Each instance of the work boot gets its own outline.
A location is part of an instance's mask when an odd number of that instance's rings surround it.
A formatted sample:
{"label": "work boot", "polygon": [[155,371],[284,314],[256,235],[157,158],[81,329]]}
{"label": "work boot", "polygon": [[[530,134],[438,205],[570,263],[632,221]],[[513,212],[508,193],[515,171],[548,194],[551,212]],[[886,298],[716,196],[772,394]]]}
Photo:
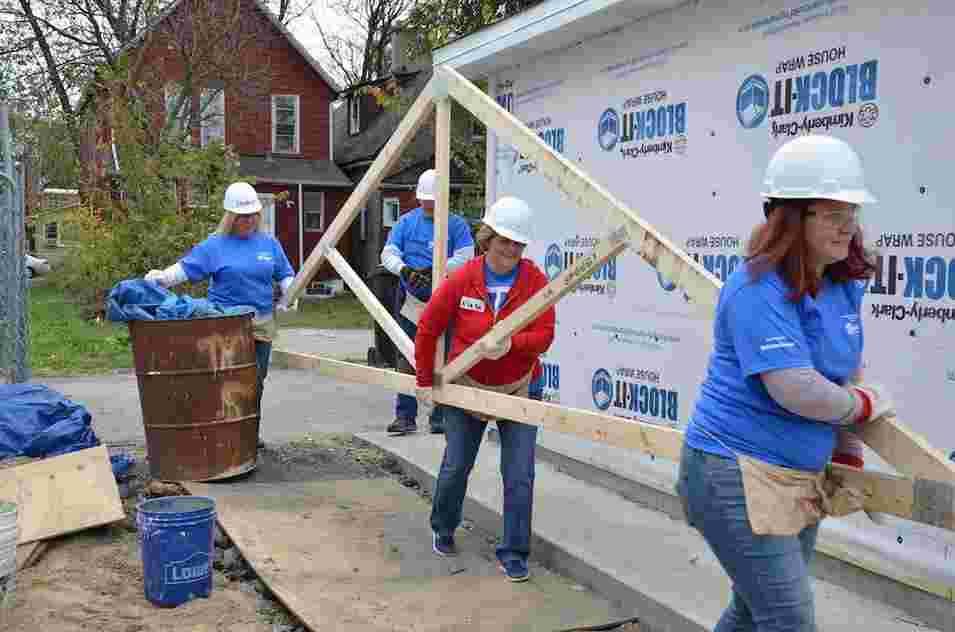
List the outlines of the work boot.
{"label": "work boot", "polygon": [[453,536],[440,536],[437,532],[433,532],[433,551],[438,555],[445,557],[455,557],[458,553]]}
{"label": "work boot", "polygon": [[386,428],[386,432],[390,435],[395,436],[399,436],[411,433],[415,433],[417,430],[416,420],[412,419],[396,418],[395,421]]}
{"label": "work boot", "polygon": [[526,562],[520,559],[513,559],[503,562],[499,561],[499,568],[505,575],[509,581],[517,583],[527,581],[529,577],[529,571]]}

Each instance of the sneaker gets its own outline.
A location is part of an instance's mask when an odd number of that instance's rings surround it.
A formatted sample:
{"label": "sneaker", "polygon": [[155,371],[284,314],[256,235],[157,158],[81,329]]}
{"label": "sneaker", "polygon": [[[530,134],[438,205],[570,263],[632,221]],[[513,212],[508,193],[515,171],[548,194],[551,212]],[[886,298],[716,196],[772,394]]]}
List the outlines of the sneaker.
{"label": "sneaker", "polygon": [[435,532],[433,532],[433,551],[437,554],[444,557],[452,557],[457,555],[458,553],[453,536],[440,536]]}
{"label": "sneaker", "polygon": [[431,420],[429,422],[430,434],[445,434],[444,424],[443,420]]}
{"label": "sneaker", "polygon": [[397,436],[413,433],[417,431],[417,426],[415,420],[411,420],[399,418],[396,418],[393,423],[386,428],[386,432],[390,435]]}
{"label": "sneaker", "polygon": [[499,568],[511,582],[522,582],[527,581],[529,577],[529,573],[527,565],[525,561],[518,559],[514,559],[503,562],[499,562]]}

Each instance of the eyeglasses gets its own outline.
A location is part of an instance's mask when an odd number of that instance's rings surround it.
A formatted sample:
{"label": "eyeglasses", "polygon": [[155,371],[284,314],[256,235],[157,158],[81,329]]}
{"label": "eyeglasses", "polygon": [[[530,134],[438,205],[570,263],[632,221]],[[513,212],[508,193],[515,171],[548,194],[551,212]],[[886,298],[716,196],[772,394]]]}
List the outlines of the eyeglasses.
{"label": "eyeglasses", "polygon": [[854,207],[850,209],[836,210],[817,212],[809,212],[807,216],[816,218],[819,222],[828,227],[833,228],[841,228],[853,224],[858,225],[860,220],[860,211],[858,207]]}

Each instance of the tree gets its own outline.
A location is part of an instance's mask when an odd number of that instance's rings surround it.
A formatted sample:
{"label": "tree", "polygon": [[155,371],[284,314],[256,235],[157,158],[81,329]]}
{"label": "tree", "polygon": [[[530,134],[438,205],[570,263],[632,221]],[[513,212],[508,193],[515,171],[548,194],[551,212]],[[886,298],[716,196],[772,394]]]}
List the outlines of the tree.
{"label": "tree", "polygon": [[470,33],[499,20],[537,4],[541,0],[421,0],[415,4],[405,24],[423,35],[415,44],[416,52],[425,52],[429,54],[433,49],[444,45],[453,39]]}
{"label": "tree", "polygon": [[347,26],[340,28],[328,28],[313,12],[312,19],[321,37],[328,57],[333,65],[335,73],[339,75],[347,87],[369,83],[388,74],[391,36],[402,17],[406,15],[413,5],[415,0],[329,0],[327,8],[345,20]]}

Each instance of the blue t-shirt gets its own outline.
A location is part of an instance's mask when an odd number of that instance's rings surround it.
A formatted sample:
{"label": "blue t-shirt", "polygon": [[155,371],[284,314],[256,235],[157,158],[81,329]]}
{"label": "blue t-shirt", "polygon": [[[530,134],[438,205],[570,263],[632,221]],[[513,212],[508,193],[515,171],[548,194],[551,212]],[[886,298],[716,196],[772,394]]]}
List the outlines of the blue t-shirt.
{"label": "blue t-shirt", "polygon": [[[431,217],[426,216],[422,208],[418,207],[402,216],[389,235],[386,246],[392,246],[399,251],[405,264],[414,269],[429,268],[433,265],[434,223]],[[467,222],[459,216],[449,213],[447,257],[452,257],[455,251],[473,245],[473,239]],[[405,291],[412,292],[418,299],[426,301],[430,298],[430,288],[424,291],[412,291],[401,278],[401,284]]]}
{"label": "blue t-shirt", "polygon": [[686,441],[691,447],[725,456],[733,456],[723,445],[706,434],[713,435],[734,451],[777,465],[808,471],[820,471],[830,459],[835,445],[836,429],[834,425],[799,416],[784,409],[771,398],[760,378],[759,373],[788,368],[813,368],[834,383],[843,385],[860,368],[863,345],[861,305],[865,287],[863,282],[852,281],[837,284],[825,279],[815,299],[808,295],[797,302],[789,301],[790,288],[775,270],[754,281],[746,265],[741,265],[730,275],[720,294],[714,325],[714,347],[700,393],[686,433]]}
{"label": "blue t-shirt", "polygon": [[273,292],[273,283],[295,274],[279,242],[272,236],[262,233],[253,233],[249,238],[221,235],[212,235],[194,247],[180,262],[190,281],[197,282],[212,277],[208,294],[210,301],[226,306],[250,305],[254,307],[258,316],[266,315],[272,312]]}
{"label": "blue t-shirt", "polygon": [[502,275],[496,274],[485,262],[484,267],[485,283],[488,296],[493,313],[497,314],[506,301],[508,293],[512,287],[517,277],[519,265],[515,266],[509,273]]}

